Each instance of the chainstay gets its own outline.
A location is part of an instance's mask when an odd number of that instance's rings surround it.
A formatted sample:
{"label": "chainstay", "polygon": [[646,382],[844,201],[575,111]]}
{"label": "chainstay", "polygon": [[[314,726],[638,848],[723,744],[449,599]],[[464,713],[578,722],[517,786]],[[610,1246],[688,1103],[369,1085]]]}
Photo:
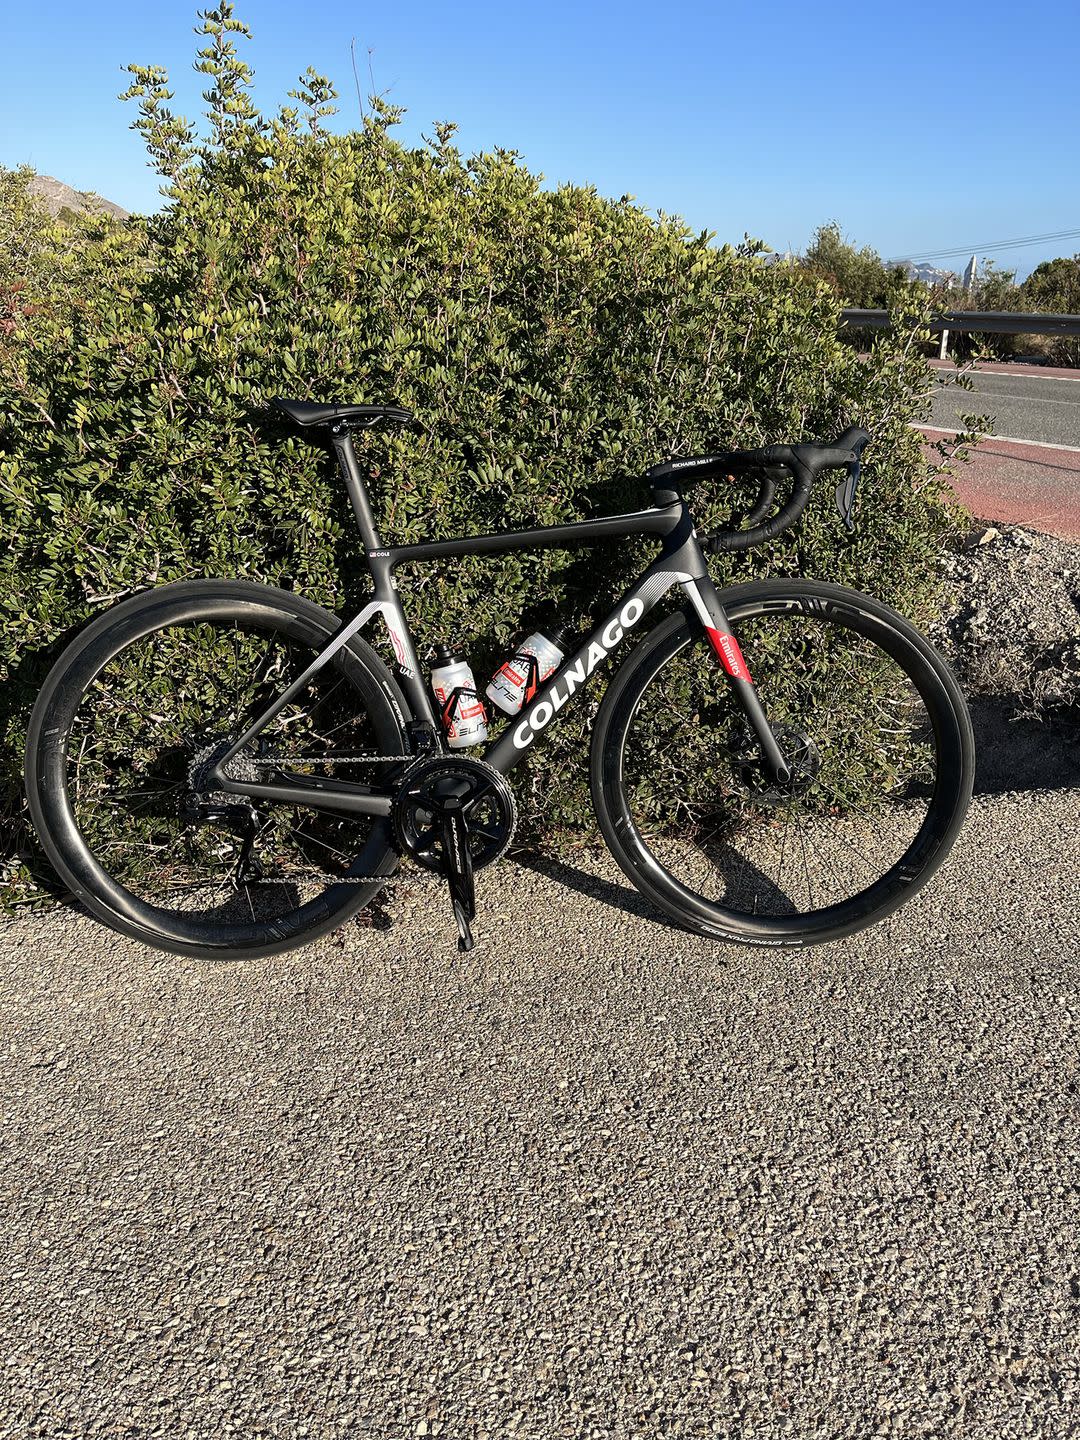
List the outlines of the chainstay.
{"label": "chainstay", "polygon": [[[423,873],[418,868],[414,874],[402,876],[398,871],[386,876],[374,874],[334,877],[322,872],[294,873],[287,877],[262,877],[243,883],[258,885],[278,885],[307,880],[326,888],[331,885],[354,885],[367,884],[374,880],[391,881],[412,885],[442,881],[442,877],[434,873]],[[283,765],[367,763],[390,763],[411,762],[419,758],[414,755],[361,754],[357,755],[302,756],[244,756],[245,761],[257,768],[272,768]]]}
{"label": "chainstay", "polygon": [[[259,885],[279,885],[307,879],[311,883],[321,884],[324,888],[333,885],[367,884],[374,880],[389,881],[410,885],[445,883],[443,876],[435,872],[423,872],[418,867],[413,874],[402,875],[399,871],[387,875],[364,875],[333,877],[321,872],[294,874],[287,877],[262,877],[243,883]],[[363,754],[359,755],[303,756],[244,756],[245,762],[259,768],[271,768],[282,765],[313,764],[384,763],[412,762],[422,757],[414,755]]]}

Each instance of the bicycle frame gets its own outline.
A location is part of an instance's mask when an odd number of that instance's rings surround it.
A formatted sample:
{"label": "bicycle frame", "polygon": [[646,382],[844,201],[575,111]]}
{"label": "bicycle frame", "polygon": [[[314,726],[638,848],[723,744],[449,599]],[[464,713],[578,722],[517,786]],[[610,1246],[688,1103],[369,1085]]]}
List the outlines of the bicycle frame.
{"label": "bicycle frame", "polygon": [[681,585],[710,641],[717,660],[761,746],[768,767],[781,782],[789,777],[787,765],[773,736],[717,592],[711,580],[688,507],[679,492],[665,489],[655,505],[645,510],[529,530],[387,547],[381,543],[347,428],[335,430],[333,440],[365,549],[374,588],[372,600],[342,626],[304,672],[267,706],[216,765],[209,778],[214,788],[246,797],[334,812],[389,816],[394,790],[291,773],[272,783],[233,780],[223,772],[229,761],[257,736],[303,689],[335,654],[380,614],[396,656],[400,680],[414,720],[432,731],[435,751],[446,748],[400,601],[394,570],[406,563],[522,549],[563,548],[632,535],[654,535],[660,540],[660,553],[574,653],[568,657],[497,739],[488,742],[481,753],[486,762],[505,775],[525,756],[553,718],[578,695],[593,672],[610,657],[662,597],[676,585]]}

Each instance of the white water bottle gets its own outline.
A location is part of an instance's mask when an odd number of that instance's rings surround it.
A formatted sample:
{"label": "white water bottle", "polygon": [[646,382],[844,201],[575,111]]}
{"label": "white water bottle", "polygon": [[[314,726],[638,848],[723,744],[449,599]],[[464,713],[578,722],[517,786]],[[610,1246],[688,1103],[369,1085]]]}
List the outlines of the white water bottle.
{"label": "white water bottle", "polygon": [[477,691],[473,672],[462,654],[451,651],[445,644],[436,648],[435,663],[431,673],[431,684],[440,708],[440,714],[449,747],[454,749],[467,747],[486,741],[488,734],[486,713]]}
{"label": "white water bottle", "polygon": [[569,638],[567,630],[553,627],[532,634],[518,646],[513,656],[505,662],[487,686],[486,694],[496,706],[508,715],[515,715],[534,695],[539,685],[550,677],[562,661]]}

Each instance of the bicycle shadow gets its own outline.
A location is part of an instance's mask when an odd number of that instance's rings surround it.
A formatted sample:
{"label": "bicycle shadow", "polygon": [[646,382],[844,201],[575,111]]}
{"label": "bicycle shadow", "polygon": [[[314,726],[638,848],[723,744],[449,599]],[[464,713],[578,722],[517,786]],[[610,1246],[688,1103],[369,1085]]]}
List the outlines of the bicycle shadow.
{"label": "bicycle shadow", "polygon": [[[512,863],[565,886],[588,898],[638,918],[643,918],[676,933],[690,933],[673,921],[629,884],[613,881],[563,860],[534,851],[526,851],[512,855]],[[782,913],[795,910],[791,899],[770,876],[748,862],[746,856],[732,851],[729,857],[736,862],[741,872],[741,890],[745,899],[756,894],[759,904],[779,906]],[[718,865],[723,868],[723,859],[718,856]]]}
{"label": "bicycle shadow", "polygon": [[[976,775],[973,794],[988,796],[1009,792],[1080,788],[1080,725],[1066,717],[1043,721],[1018,715],[1019,697],[973,697],[969,703],[976,743]],[[588,869],[537,851],[529,850],[513,853],[511,862],[612,908],[683,934],[682,930],[629,884],[610,880]],[[769,876],[753,867],[746,879],[762,898],[784,906],[791,901]],[[748,865],[745,855],[738,856],[740,867]]]}
{"label": "bicycle shadow", "polygon": [[1064,717],[1047,720],[1027,717],[1017,713],[1020,708],[1020,697],[973,697],[969,701],[976,745],[976,773],[974,791],[975,795],[993,795],[1007,792],[1080,788],[1080,723]]}
{"label": "bicycle shadow", "polygon": [[510,863],[564,886],[588,898],[638,918],[643,918],[681,934],[681,927],[677,926],[630,885],[609,880],[584,869],[546,854],[531,850],[514,853],[510,858]]}

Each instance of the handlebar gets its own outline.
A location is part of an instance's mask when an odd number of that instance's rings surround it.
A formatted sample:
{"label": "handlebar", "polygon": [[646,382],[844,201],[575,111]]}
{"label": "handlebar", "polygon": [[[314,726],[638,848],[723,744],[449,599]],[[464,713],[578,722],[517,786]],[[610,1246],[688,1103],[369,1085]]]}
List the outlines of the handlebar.
{"label": "handlebar", "polygon": [[[836,491],[836,505],[849,530],[853,528],[851,512],[860,471],[862,451],[871,438],[865,430],[851,426],[832,442],[794,445],[774,445],[682,460],[673,459],[652,467],[646,474],[658,503],[667,503],[679,497],[671,482],[691,473],[696,480],[751,469],[759,469],[760,494],[748,517],[749,529],[726,531],[702,539],[703,548],[713,553],[745,550],[775,538],[799,519],[805,509],[818,473],[830,468],[847,468],[848,474]],[[773,507],[776,485],[776,469],[789,470],[795,481],[788,501],[770,521],[763,519]]]}

